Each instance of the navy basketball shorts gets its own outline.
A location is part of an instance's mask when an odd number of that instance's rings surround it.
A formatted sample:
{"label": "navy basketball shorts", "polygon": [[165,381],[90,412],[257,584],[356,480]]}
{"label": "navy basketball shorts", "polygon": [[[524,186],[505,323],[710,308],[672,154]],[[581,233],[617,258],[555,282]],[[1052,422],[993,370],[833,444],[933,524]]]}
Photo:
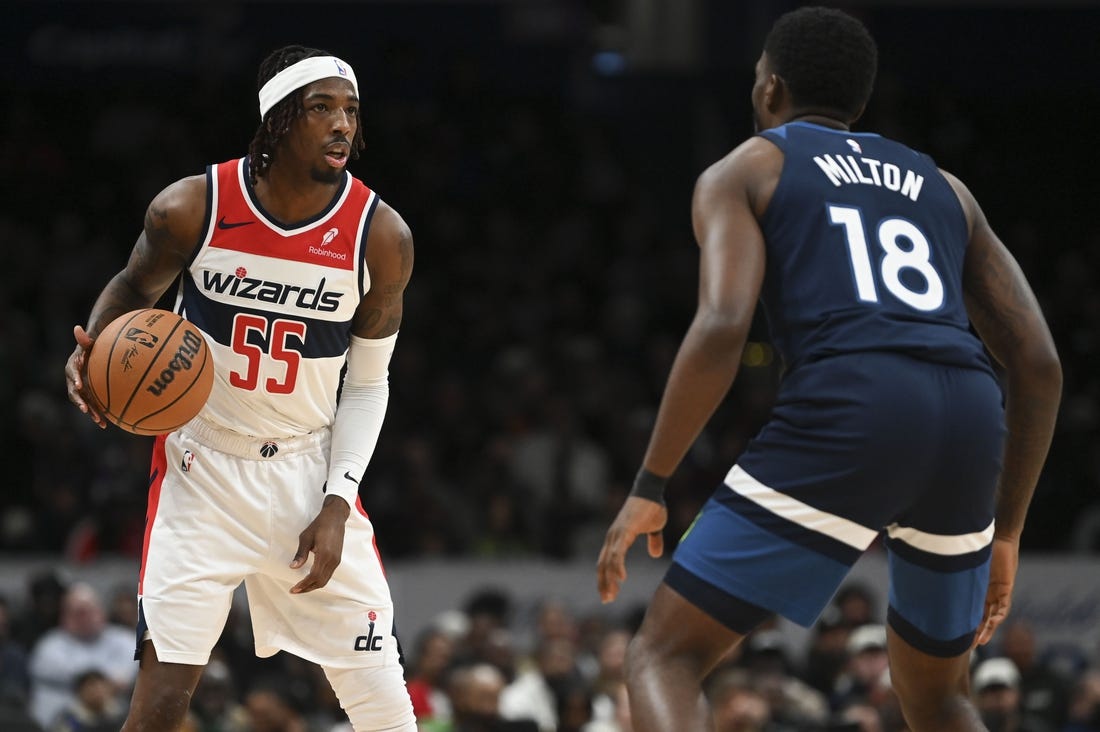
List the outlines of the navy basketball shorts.
{"label": "navy basketball shorts", "polygon": [[792,371],[785,380],[769,423],[759,433],[701,512],[678,546],[665,582],[685,598],[738,633],[746,633],[773,611],[807,628],[813,624],[862,552],[884,531],[890,578],[888,623],[906,642],[927,654],[949,658],[968,650],[982,616],[989,574],[996,486],[1001,469],[1005,432],[1002,393],[994,377],[985,371],[941,366],[897,354],[875,353],[831,357]]}

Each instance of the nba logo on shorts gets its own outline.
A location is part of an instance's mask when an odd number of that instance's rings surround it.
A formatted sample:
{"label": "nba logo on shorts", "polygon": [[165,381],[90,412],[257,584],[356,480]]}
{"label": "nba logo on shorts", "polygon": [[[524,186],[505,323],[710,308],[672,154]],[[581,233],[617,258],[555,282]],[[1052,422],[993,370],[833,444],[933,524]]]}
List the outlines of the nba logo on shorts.
{"label": "nba logo on shorts", "polygon": [[181,462],[181,468],[183,472],[189,472],[196,455],[191,450],[185,450]]}

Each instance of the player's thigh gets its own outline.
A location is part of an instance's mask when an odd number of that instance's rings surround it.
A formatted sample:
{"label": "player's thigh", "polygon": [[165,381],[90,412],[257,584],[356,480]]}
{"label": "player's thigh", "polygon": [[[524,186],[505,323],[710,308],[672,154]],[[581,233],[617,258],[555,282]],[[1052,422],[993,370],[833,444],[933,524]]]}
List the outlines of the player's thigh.
{"label": "player's thigh", "polygon": [[937,471],[921,494],[887,526],[890,584],[888,619],[891,628],[909,644],[925,654],[943,658],[955,657],[969,649],[982,616],[987,589],[994,524],[995,494],[1001,467],[1004,434],[999,389],[980,372],[953,372],[944,386],[950,404],[938,426],[944,434]]}
{"label": "player's thigh", "polygon": [[635,671],[678,658],[704,675],[710,670],[745,636],[733,630],[666,582],[662,582],[656,590],[637,634],[630,647],[629,661]]}
{"label": "player's thigh", "polygon": [[243,496],[244,491],[223,476],[236,474],[236,459],[205,447],[181,430],[156,443],[154,459],[162,466],[150,490],[150,514],[139,584],[141,631],[153,639],[161,661],[204,666],[224,627],[235,590],[263,557],[267,546],[256,525],[263,513]]}
{"label": "player's thigh", "polygon": [[[288,591],[309,572],[310,563],[299,569],[289,568],[290,554],[265,563],[261,571],[245,579],[257,652],[262,657],[281,649],[324,666],[345,667],[374,667],[399,663],[400,648],[394,628],[394,608],[369,520],[355,507],[346,525],[341,562],[325,587],[306,593],[292,594]],[[283,543],[295,538],[288,533]]]}

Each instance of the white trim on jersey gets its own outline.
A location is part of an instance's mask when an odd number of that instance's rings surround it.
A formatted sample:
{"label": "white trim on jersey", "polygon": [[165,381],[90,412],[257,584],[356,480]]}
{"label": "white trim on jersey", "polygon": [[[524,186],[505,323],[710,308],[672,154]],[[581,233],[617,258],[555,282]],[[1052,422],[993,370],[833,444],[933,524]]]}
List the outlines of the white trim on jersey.
{"label": "white trim on jersey", "polygon": [[771,512],[809,530],[818,532],[861,551],[867,548],[874,541],[878,532],[845,518],[820,510],[766,486],[747,473],[739,465],[735,465],[724,480],[727,487]]}
{"label": "white trim on jersey", "polygon": [[376,191],[371,190],[363,210],[356,232],[354,255],[356,264],[362,263],[359,282],[360,290],[360,297],[364,296],[371,289],[370,274],[366,265],[364,249],[366,245],[365,228],[372,217],[377,197]]}
{"label": "white trim on jersey", "polygon": [[928,533],[912,528],[892,524],[887,527],[887,533],[890,538],[901,541],[916,549],[928,553],[943,556],[956,556],[970,553],[983,549],[991,543],[994,535],[995,522],[991,522],[985,529],[979,532],[957,535],[945,535]]}
{"label": "white trim on jersey", "polygon": [[[237,164],[236,176],[244,202],[256,217],[262,223],[270,230],[285,238],[294,236],[320,226],[324,224],[337,214],[349,196],[353,187],[349,172],[345,171],[345,184],[338,200],[330,205],[329,211],[322,217],[305,225],[290,229],[281,227],[269,217],[269,215],[257,208],[249,193],[249,189],[245,176],[245,164],[246,158],[242,157]],[[371,196],[376,195],[372,189]]]}

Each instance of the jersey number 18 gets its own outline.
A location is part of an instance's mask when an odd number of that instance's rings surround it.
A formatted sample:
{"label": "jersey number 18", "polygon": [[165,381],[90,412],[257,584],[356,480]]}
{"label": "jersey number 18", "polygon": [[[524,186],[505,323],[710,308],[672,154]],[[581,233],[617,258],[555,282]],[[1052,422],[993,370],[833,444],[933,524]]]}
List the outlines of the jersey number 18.
{"label": "jersey number 18", "polygon": [[[942,280],[930,262],[930,246],[927,238],[917,226],[904,218],[888,217],[880,221],[876,229],[878,243],[885,253],[880,266],[880,278],[886,289],[899,300],[917,310],[928,312],[938,309],[944,303],[944,289]],[[844,227],[858,298],[865,302],[880,302],[861,211],[857,208],[832,204],[827,206],[830,223]],[[923,291],[914,290],[901,280],[901,272],[906,269],[914,270],[924,279],[926,286]],[[902,249],[898,241],[902,239],[909,240],[911,249]]]}

